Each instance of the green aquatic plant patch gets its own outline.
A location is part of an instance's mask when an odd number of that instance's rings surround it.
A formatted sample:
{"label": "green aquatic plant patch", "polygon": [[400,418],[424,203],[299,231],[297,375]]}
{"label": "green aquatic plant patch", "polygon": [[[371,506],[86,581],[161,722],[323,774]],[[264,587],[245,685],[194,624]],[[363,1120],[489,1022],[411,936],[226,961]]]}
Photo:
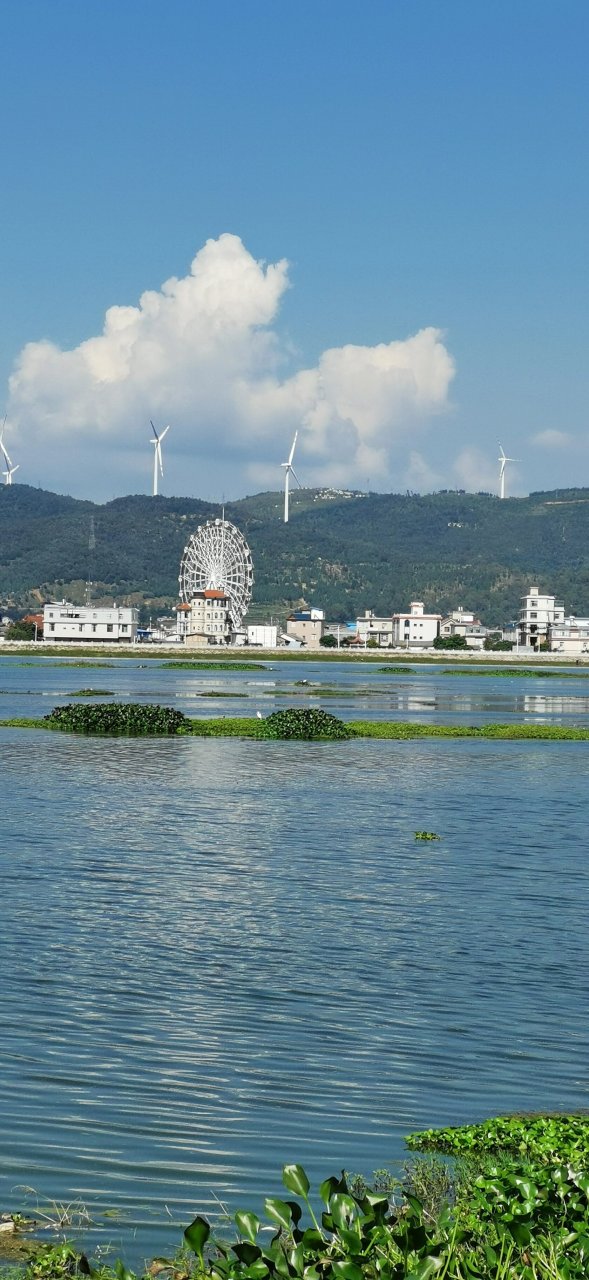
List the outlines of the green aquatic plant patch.
{"label": "green aquatic plant patch", "polygon": [[[173,1280],[435,1280],[586,1280],[589,1249],[587,1231],[587,1178],[570,1168],[520,1171],[507,1163],[486,1175],[473,1170],[456,1181],[441,1164],[434,1167],[417,1161],[400,1179],[378,1176],[372,1184],[344,1174],[328,1177],[314,1190],[301,1164],[284,1165],[281,1178],[287,1195],[265,1197],[262,1216],[240,1208],[218,1236],[205,1216],[197,1215],[184,1231],[184,1248],[171,1259],[159,1258],[145,1268],[144,1277],[165,1274]],[[103,1258],[94,1263],[63,1241],[32,1250],[23,1280],[67,1280],[84,1275],[97,1280],[137,1280],[120,1260],[113,1265]]]}
{"label": "green aquatic plant patch", "polygon": [[354,736],[363,738],[405,740],[424,738],[470,738],[496,740],[509,740],[584,741],[589,740],[589,726],[552,725],[543,723],[489,724],[478,726],[454,725],[442,725],[430,723],[383,721],[351,721],[347,723]]}
{"label": "green aquatic plant patch", "polygon": [[111,734],[132,736],[149,735],[173,735],[186,729],[187,719],[181,712],[173,708],[152,704],[110,703],[68,704],[56,708],[44,718],[45,725],[51,729],[87,734]]}
{"label": "green aquatic plant patch", "polygon": [[521,667],[489,668],[478,667],[474,669],[469,667],[461,669],[452,668],[444,669],[440,674],[452,676],[481,676],[499,678],[517,677],[522,678],[540,678],[577,679],[589,675],[589,670],[579,670],[578,672],[564,671],[557,669],[537,669]]}
{"label": "green aquatic plant patch", "polygon": [[113,690],[86,688],[75,691],[71,691],[67,696],[74,697],[95,697],[99,696],[104,697],[109,697],[114,696]]}
{"label": "green aquatic plant patch", "polygon": [[415,839],[420,841],[429,842],[438,841],[442,838],[437,833],[423,830],[419,831],[415,831]]}
{"label": "green aquatic plant patch", "polygon": [[187,732],[194,736],[203,737],[259,738],[261,721],[254,717],[221,717],[217,716],[208,718],[189,718]]}
{"label": "green aquatic plant patch", "polygon": [[245,661],[231,661],[223,659],[209,661],[205,660],[171,660],[158,665],[163,669],[189,670],[196,671],[224,670],[237,671],[259,671],[269,669],[264,664]]}
{"label": "green aquatic plant patch", "polygon": [[338,718],[323,710],[314,708],[288,708],[273,713],[261,721],[259,727],[259,736],[264,738],[279,739],[294,739],[330,741],[343,740],[351,736],[348,726]]}
{"label": "green aquatic plant patch", "polygon": [[413,1132],[405,1139],[410,1150],[442,1153],[456,1156],[480,1156],[500,1155],[545,1162],[573,1163],[589,1169],[589,1114],[516,1114],[491,1118],[477,1124]]}
{"label": "green aquatic plant patch", "polygon": [[378,674],[395,675],[415,674],[409,665],[399,666],[388,665],[378,668]]}
{"label": "green aquatic plant patch", "polygon": [[[346,738],[405,741],[428,738],[465,739],[508,741],[536,740],[541,741],[589,741],[589,727],[530,723],[505,725],[493,724],[478,726],[450,725],[392,721],[365,721],[343,721]],[[202,718],[183,716],[177,732],[204,737],[229,737],[262,738],[277,735],[265,733],[263,727],[271,718],[261,719],[253,717],[227,717],[221,716]],[[0,720],[0,727],[43,728],[57,727],[51,717],[40,719],[19,717]],[[314,709],[291,708],[299,715]],[[113,703],[101,705],[121,707],[125,704]],[[96,704],[88,704],[87,711],[96,709]],[[138,704],[126,704],[130,709]],[[66,711],[66,706],[55,710]],[[66,723],[58,727],[67,728]],[[83,729],[75,731],[87,732]]]}
{"label": "green aquatic plant patch", "polygon": [[115,663],[105,660],[98,660],[94,661],[82,660],[75,660],[63,662],[52,662],[50,665],[55,668],[64,669],[98,669],[113,668]]}

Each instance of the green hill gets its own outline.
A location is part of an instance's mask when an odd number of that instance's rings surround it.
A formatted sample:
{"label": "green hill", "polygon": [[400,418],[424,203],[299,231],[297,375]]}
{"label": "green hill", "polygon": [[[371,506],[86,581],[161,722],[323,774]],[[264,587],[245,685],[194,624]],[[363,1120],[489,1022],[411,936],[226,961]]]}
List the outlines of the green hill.
{"label": "green hill", "polygon": [[[564,600],[566,611],[589,616],[589,489],[574,489],[503,500],[487,494],[445,492],[429,495],[363,494],[328,490],[304,490],[293,494],[289,525],[282,523],[282,494],[264,493],[225,505],[225,513],[243,530],[252,550],[255,577],[253,617],[281,614],[302,599],[325,607],[333,620],[353,617],[368,608],[385,613],[405,607],[411,599],[422,599],[429,608],[442,610],[460,605],[474,609],[488,625],[515,617],[523,590],[535,583]],[[0,487],[0,596],[4,606],[27,607],[49,596],[83,599],[86,579],[92,580],[92,599],[129,599],[156,608],[176,601],[178,570],[183,547],[198,523],[221,514],[220,506],[195,499],[133,496],[98,505],[21,485]],[[95,546],[90,548],[92,524]]]}

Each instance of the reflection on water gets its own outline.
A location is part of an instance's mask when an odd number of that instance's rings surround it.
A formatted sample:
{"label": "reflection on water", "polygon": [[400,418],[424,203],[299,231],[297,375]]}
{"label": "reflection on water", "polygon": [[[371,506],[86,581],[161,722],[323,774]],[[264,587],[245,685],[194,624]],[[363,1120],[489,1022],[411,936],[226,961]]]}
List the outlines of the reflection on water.
{"label": "reflection on water", "polygon": [[503,677],[451,674],[427,666],[395,676],[383,674],[373,665],[360,661],[356,663],[289,662],[260,664],[259,671],[188,670],[132,659],[112,660],[107,669],[80,670],[72,664],[56,667],[41,659],[21,665],[13,659],[0,657],[0,718],[42,716],[84,687],[108,688],[115,698],[168,703],[194,717],[266,715],[276,708],[292,704],[299,706],[322,706],[345,719],[406,719],[422,722],[479,724],[522,720],[546,719],[589,725],[589,676],[572,669],[573,679],[552,674],[549,678]]}
{"label": "reflection on water", "polygon": [[[233,1210],[279,1188],[279,1167],[286,1160],[300,1160],[315,1178],[346,1167],[365,1171],[401,1159],[403,1134],[415,1127],[468,1120],[505,1109],[587,1106],[589,1041],[583,911],[589,876],[584,849],[585,743],[350,742],[334,745],[225,740],[93,740],[5,730],[0,733],[6,811],[2,841],[3,928],[0,937],[2,1051],[0,1196],[3,1206],[20,1202],[14,1184],[29,1183],[46,1195],[126,1209],[125,1254],[167,1250],[178,1238],[161,1209],[167,1203],[178,1223],[222,1200]],[[413,838],[421,827],[439,832],[441,842],[424,846]]]}

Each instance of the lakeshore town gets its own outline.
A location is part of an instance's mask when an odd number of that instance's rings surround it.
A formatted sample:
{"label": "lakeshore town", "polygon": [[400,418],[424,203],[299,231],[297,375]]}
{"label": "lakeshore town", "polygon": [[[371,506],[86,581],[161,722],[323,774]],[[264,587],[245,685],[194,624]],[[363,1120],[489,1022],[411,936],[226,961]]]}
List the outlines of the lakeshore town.
{"label": "lakeshore town", "polygon": [[[41,611],[26,615],[21,621],[31,626],[31,637],[47,645],[100,645],[172,644],[194,649],[217,645],[268,649],[285,648],[318,651],[338,648],[351,650],[380,649],[425,652],[439,649],[472,652],[502,650],[530,655],[547,652],[574,657],[589,655],[589,619],[565,614],[565,604],[533,585],[522,598],[519,618],[501,626],[485,627],[470,609],[459,606],[447,614],[426,611],[422,601],[410,601],[407,610],[380,617],[370,610],[350,622],[329,622],[322,607],[300,607],[288,615],[284,629],[274,622],[234,627],[231,598],[227,591],[213,587],[193,592],[191,599],[176,606],[175,614],[158,618],[152,626],[140,627],[138,608],[127,606],[78,605],[64,600],[47,602]],[[14,620],[5,614],[0,618],[0,642],[8,643]]]}

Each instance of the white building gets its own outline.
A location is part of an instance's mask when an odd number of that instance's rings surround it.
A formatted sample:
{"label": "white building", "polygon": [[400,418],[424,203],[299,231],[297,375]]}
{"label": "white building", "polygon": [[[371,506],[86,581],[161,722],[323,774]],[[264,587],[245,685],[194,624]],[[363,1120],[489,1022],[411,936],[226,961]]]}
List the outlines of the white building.
{"label": "white building", "polygon": [[571,616],[549,626],[549,645],[551,651],[566,654],[577,655],[589,653],[589,619]]}
{"label": "white building", "polygon": [[423,602],[414,601],[410,603],[410,612],[393,614],[392,621],[393,646],[397,647],[412,648],[416,649],[431,647],[439,632],[441,617],[439,613],[426,615]]}
{"label": "white building", "polygon": [[231,637],[232,625],[230,614],[230,600],[223,589],[205,589],[194,594],[190,602],[190,612],[187,630],[185,634],[185,643],[189,646],[201,643],[218,644],[228,643]]}
{"label": "white building", "polygon": [[43,612],[43,643],[131,643],[135,641],[138,623],[139,612],[137,608],[113,606],[109,608],[90,605],[80,606],[63,601],[46,603]]}
{"label": "white building", "polygon": [[564,606],[562,602],[556,601],[554,596],[540,593],[536,586],[529,588],[528,594],[522,598],[519,621],[519,644],[537,650],[543,644],[547,644],[550,630],[553,626],[558,626],[564,622]]}
{"label": "white building", "polygon": [[256,646],[266,648],[276,648],[278,640],[278,627],[274,624],[252,624],[247,626],[247,632],[246,637],[248,645]]}
{"label": "white building", "polygon": [[463,636],[469,648],[480,650],[484,649],[484,642],[489,630],[482,625],[473,613],[459,607],[441,620],[439,632],[440,636]]}
{"label": "white building", "polygon": [[375,641],[379,647],[391,647],[393,643],[393,620],[392,615],[388,617],[379,617],[372,611],[367,610],[362,617],[356,618],[356,636],[358,641],[365,645],[370,641]]}
{"label": "white building", "polygon": [[179,640],[183,641],[189,632],[191,611],[191,606],[187,603],[180,603],[176,608],[176,629]]}

